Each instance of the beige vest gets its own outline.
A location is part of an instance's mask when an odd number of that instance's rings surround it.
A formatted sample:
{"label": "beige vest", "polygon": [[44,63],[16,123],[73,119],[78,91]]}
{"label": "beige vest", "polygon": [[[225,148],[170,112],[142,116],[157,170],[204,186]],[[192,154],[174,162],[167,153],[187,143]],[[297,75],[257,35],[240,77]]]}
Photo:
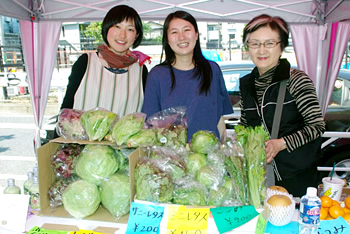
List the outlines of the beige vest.
{"label": "beige vest", "polygon": [[128,67],[128,72],[121,74],[116,74],[107,70],[101,63],[96,53],[88,53],[88,63],[85,74],[75,95],[73,108],[86,111],[100,107],[111,111],[117,114],[121,117],[130,113],[141,111],[144,97],[142,83],[142,66],[137,62]]}

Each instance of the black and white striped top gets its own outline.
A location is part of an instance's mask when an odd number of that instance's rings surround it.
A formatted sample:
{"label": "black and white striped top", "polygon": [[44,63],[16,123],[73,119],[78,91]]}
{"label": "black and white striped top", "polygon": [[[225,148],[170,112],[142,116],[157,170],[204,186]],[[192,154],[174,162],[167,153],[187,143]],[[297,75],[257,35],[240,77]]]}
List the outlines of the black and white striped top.
{"label": "black and white striped top", "polygon": [[[292,68],[290,69],[290,77],[287,83],[287,89],[295,100],[298,109],[304,120],[305,126],[301,129],[289,135],[283,137],[287,145],[288,153],[303,145],[321,136],[325,130],[325,123],[319,104],[315,88],[310,78],[302,71]],[[271,83],[276,66],[261,76],[255,78],[255,86],[259,108],[260,110],[263,95],[266,89]],[[247,120],[244,112],[242,110],[240,121],[242,125],[247,126]],[[240,108],[243,110],[243,101],[241,96]]]}

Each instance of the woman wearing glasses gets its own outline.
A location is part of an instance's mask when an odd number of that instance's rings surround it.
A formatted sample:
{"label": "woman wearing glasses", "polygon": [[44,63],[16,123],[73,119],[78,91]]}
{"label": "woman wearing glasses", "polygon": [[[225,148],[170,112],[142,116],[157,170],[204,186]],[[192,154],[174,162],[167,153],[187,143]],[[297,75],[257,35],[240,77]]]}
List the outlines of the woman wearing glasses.
{"label": "woman wearing glasses", "polygon": [[[282,18],[265,15],[260,15],[251,20],[243,30],[243,40],[248,49],[250,57],[256,66],[251,73],[240,79],[241,111],[241,124],[245,126],[254,126],[263,125],[270,134],[270,139],[265,143],[267,162],[273,166],[275,183],[286,188],[294,197],[300,197],[305,194],[307,186],[317,187],[318,181],[318,175],[316,161],[321,148],[321,136],[325,129],[325,123],[319,105],[315,89],[311,80],[303,71],[291,68],[288,60],[280,58],[284,49],[288,44],[289,32],[288,25]],[[280,98],[281,104],[276,103]],[[280,118],[277,113],[281,113]]]}

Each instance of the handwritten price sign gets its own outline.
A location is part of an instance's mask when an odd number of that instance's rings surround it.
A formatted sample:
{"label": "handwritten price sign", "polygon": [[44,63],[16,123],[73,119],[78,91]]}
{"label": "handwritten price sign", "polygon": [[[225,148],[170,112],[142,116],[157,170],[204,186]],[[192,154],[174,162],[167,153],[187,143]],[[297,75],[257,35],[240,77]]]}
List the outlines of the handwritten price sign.
{"label": "handwritten price sign", "polygon": [[128,224],[126,233],[129,234],[143,233],[144,234],[151,233],[158,234],[159,232],[159,226],[164,214],[164,207],[138,203],[133,202],[131,205]]}
{"label": "handwritten price sign", "polygon": [[184,206],[169,206],[169,213],[167,229],[167,234],[206,234],[207,230],[209,214],[209,208],[187,208]]}
{"label": "handwritten price sign", "polygon": [[322,220],[319,225],[318,229],[318,233],[321,234],[346,234],[350,233],[350,227],[348,223],[341,217],[338,218],[333,220]]}
{"label": "handwritten price sign", "polygon": [[229,231],[242,225],[246,223],[255,217],[259,214],[255,209],[253,206],[238,206],[234,207],[223,207],[211,208],[210,210],[212,213],[215,222],[218,229],[220,233],[223,233]]}

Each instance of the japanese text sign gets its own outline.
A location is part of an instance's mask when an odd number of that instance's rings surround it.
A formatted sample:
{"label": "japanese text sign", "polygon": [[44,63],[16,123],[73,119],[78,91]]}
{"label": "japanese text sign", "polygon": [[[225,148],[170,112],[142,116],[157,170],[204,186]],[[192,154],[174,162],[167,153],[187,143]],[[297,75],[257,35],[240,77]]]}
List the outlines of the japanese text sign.
{"label": "japanese text sign", "polygon": [[238,206],[234,207],[223,207],[211,208],[210,210],[212,213],[215,222],[218,229],[220,233],[223,233],[229,231],[242,225],[246,223],[255,217],[259,214],[255,209],[253,206]]}
{"label": "japanese text sign", "polygon": [[209,213],[209,208],[187,208],[184,206],[169,206],[169,212],[167,230],[167,234],[180,234],[184,233],[189,234],[206,234],[207,232]]}
{"label": "japanese text sign", "polygon": [[165,207],[152,205],[133,202],[132,203],[130,209],[129,219],[126,233],[128,234],[141,233],[145,234],[150,233],[158,234],[159,233],[159,229],[160,223],[164,215],[164,208]]}

